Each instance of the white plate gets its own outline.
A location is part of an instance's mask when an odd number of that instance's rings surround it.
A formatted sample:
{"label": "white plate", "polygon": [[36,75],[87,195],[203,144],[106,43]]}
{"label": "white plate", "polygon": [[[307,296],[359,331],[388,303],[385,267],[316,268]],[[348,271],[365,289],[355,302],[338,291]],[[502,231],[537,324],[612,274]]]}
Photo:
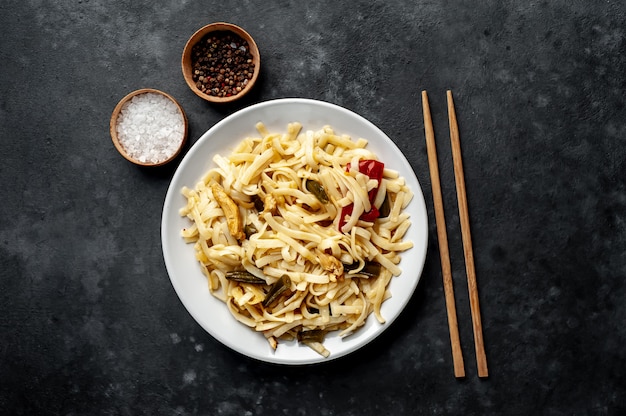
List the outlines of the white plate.
{"label": "white plate", "polygon": [[[330,360],[343,356],[360,348],[382,333],[397,317],[408,303],[419,281],[426,255],[428,233],[426,208],[420,185],[410,165],[402,153],[388,136],[366,119],[344,108],[328,103],[305,99],[279,99],[254,105],[234,113],[215,125],[200,138],[187,153],[174,175],[166,196],[163,211],[161,235],[165,263],[173,286],[180,299],[193,318],[210,334],[225,345],[249,357],[268,362],[284,364],[308,364]],[[393,296],[384,303],[381,310],[386,323],[382,325],[371,315],[365,325],[349,336],[342,339],[335,334],[328,334],[324,344],[331,354],[329,358],[324,358],[306,346],[291,342],[281,342],[276,351],[272,350],[264,336],[236,321],[223,303],[209,293],[207,282],[194,256],[193,246],[184,242],[180,235],[180,230],[191,223],[179,215],[179,210],[186,202],[180,191],[183,186],[193,188],[203,174],[213,167],[212,156],[217,153],[224,155],[230,154],[234,145],[249,136],[258,135],[254,125],[261,120],[271,132],[284,132],[288,123],[298,121],[303,125],[303,130],[316,130],[328,124],[338,133],[350,135],[354,139],[362,137],[369,141],[368,148],[375,152],[387,167],[397,170],[406,180],[415,196],[406,209],[411,217],[412,224],[405,238],[413,241],[415,247],[403,253],[400,266],[403,271],[401,275],[392,279],[389,288]]]}

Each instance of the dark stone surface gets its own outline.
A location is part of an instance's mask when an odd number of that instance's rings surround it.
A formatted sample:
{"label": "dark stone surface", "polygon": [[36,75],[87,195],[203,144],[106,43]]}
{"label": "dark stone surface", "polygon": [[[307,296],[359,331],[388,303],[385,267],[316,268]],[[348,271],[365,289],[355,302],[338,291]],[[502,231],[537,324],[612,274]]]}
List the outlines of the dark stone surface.
{"label": "dark stone surface", "polygon": [[[520,415],[617,415],[626,412],[626,188],[625,37],[626,5],[620,1],[422,1],[218,2],[11,0],[0,3],[0,181],[0,414],[70,414],[351,415],[413,414]],[[123,160],[112,146],[108,131],[109,116],[120,97],[142,86],[162,89],[177,98],[189,115],[191,144],[215,123],[243,106],[279,97],[307,97],[336,103],[363,115],[383,129],[406,154],[422,183],[430,216],[430,246],[423,278],[409,307],[379,340],[347,358],[307,368],[288,368],[255,362],[228,350],[201,329],[187,313],[170,284],[161,255],[160,220],[163,199],[177,163],[161,169],[141,169]],[[215,20],[240,24],[255,37],[263,57],[261,80],[250,97],[234,105],[216,106],[203,102],[186,87],[179,66],[183,45],[196,29]],[[458,381],[453,377],[420,103],[420,90],[429,90],[435,125],[467,378]],[[461,134],[477,272],[490,377],[477,379],[445,107],[445,89],[454,90]]]}

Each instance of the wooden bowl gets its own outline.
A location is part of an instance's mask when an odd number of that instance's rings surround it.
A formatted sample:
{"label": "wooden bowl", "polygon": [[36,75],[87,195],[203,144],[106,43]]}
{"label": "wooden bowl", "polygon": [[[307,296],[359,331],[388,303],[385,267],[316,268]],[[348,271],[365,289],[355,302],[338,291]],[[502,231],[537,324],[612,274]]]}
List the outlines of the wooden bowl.
{"label": "wooden bowl", "polygon": [[[188,129],[188,122],[185,113],[180,105],[173,97],[162,91],[154,89],[147,88],[137,90],[130,93],[120,100],[113,111],[110,122],[110,133],[114,146],[125,159],[137,165],[144,166],[160,166],[170,162],[177,157],[184,145],[187,139]],[[147,160],[143,161],[136,157],[133,157],[120,141],[118,130],[118,118],[122,110],[129,101],[135,97],[146,93],[152,93],[161,95],[165,97],[173,103],[179,111],[182,117],[183,129],[182,136],[175,150],[168,154],[165,159],[154,161]]]}
{"label": "wooden bowl", "polygon": [[[182,56],[181,65],[184,78],[187,84],[196,95],[210,102],[219,103],[225,103],[234,101],[244,96],[251,90],[257,79],[260,71],[260,55],[258,47],[252,37],[242,28],[233,24],[222,22],[217,22],[205,26],[194,33],[185,45]],[[231,32],[244,40],[248,43],[248,50],[252,57],[252,63],[254,63],[254,69],[251,77],[241,91],[233,95],[221,97],[205,93],[197,86],[193,76],[194,71],[192,59],[192,51],[194,46],[204,37],[209,33],[218,31],[227,32]]]}

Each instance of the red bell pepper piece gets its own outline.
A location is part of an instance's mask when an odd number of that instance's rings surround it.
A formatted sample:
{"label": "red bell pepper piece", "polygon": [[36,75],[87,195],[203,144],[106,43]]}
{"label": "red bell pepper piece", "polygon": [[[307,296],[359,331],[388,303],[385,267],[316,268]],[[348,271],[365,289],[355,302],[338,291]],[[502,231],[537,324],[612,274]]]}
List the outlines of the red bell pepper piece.
{"label": "red bell pepper piece", "polygon": [[[377,180],[378,186],[369,191],[368,198],[371,204],[373,204],[382,180],[384,168],[384,163],[374,160],[361,160],[359,163],[359,172],[365,174],[371,179]],[[362,214],[359,218],[364,221],[372,222],[380,216],[378,209],[372,205],[371,210]],[[346,222],[345,217],[351,215],[355,205],[351,204],[342,208],[339,224],[340,231]],[[350,163],[347,166],[347,171],[350,171]]]}

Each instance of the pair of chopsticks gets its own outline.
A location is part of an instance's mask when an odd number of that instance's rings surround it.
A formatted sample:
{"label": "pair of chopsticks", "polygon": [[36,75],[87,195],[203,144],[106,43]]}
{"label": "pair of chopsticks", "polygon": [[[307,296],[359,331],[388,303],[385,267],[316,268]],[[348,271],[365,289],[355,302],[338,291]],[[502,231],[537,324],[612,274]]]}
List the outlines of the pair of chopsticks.
{"label": "pair of chopsticks", "polygon": [[[452,351],[455,377],[459,378],[465,376],[463,357],[460,342],[452,278],[447,235],[440,181],[435,139],[427,92],[422,90],[422,101],[426,141],[434,204],[446,306]],[[447,90],[447,99],[450,135],[459,211],[471,311],[477,367],[479,377],[487,377],[488,373],[486,356],[484,346],[478,294],[469,221],[469,217],[457,120],[451,91]]]}

